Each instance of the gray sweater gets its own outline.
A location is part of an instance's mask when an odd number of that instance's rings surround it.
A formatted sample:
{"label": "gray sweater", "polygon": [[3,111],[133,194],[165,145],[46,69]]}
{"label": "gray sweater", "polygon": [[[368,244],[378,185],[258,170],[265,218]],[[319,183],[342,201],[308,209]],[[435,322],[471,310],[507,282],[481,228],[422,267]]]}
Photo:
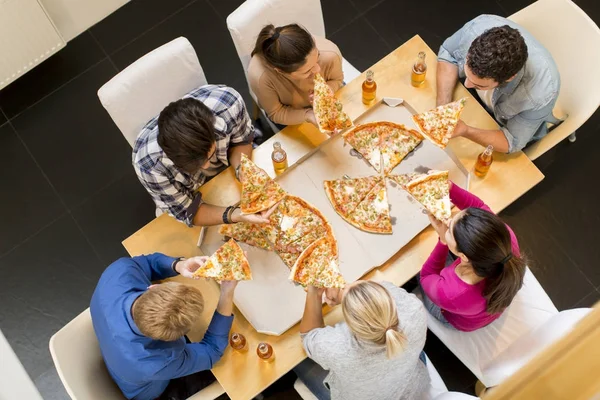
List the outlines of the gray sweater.
{"label": "gray sweater", "polygon": [[391,294],[397,305],[400,327],[408,339],[406,349],[392,359],[387,359],[385,346],[357,339],[343,321],[335,326],[315,329],[302,336],[304,347],[309,357],[330,372],[324,381],[331,388],[331,399],[350,400],[379,400],[420,399],[427,398],[430,380],[426,367],[418,358],[425,344],[427,327],[426,322],[426,311],[417,297],[388,282],[380,282]]}

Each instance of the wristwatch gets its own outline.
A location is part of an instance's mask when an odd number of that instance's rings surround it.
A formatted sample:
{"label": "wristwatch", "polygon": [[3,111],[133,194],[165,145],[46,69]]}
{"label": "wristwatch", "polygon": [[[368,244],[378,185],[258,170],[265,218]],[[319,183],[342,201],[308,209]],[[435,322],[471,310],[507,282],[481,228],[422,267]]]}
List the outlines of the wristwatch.
{"label": "wristwatch", "polygon": [[174,272],[178,273],[178,272],[175,268],[176,264],[184,259],[184,257],[178,257],[172,262],[171,267]]}
{"label": "wristwatch", "polygon": [[239,173],[241,166],[241,162],[235,169],[235,176],[238,181],[240,180],[239,177]]}

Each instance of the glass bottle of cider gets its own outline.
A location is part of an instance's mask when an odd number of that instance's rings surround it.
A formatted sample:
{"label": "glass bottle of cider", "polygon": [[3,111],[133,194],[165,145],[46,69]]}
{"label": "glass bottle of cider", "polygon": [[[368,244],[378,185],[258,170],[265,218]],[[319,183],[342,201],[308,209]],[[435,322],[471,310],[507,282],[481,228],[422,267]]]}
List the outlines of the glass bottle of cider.
{"label": "glass bottle of cider", "polygon": [[493,161],[493,145],[488,145],[487,147],[478,157],[475,165],[474,172],[477,177],[482,178],[486,176]]}
{"label": "glass bottle of cider", "polygon": [[229,341],[230,346],[235,350],[241,352],[246,352],[248,349],[248,344],[245,337],[242,334],[233,332],[231,335]]}
{"label": "glass bottle of cider", "polygon": [[414,87],[420,87],[424,82],[426,77],[427,65],[425,61],[426,56],[425,52],[419,52],[417,59],[414,64],[412,70],[411,78],[411,82]]}
{"label": "glass bottle of cider", "polygon": [[259,358],[263,361],[267,362],[271,362],[274,361],[275,357],[273,349],[271,345],[265,342],[260,342],[257,348],[257,354]]}
{"label": "glass bottle of cider", "polygon": [[377,85],[374,79],[374,72],[369,69],[366,73],[366,79],[362,85],[362,100],[364,104],[369,105],[375,100],[376,96]]}
{"label": "glass bottle of cider", "polygon": [[272,160],[275,172],[278,175],[287,169],[288,165],[286,152],[282,148],[280,142],[274,142],[273,145]]}

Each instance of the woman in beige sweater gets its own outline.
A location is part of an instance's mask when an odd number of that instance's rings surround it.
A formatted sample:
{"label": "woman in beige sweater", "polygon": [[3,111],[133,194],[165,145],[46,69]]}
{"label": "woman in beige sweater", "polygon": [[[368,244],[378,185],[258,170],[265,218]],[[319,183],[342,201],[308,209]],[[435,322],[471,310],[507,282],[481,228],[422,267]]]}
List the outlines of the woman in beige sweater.
{"label": "woman in beige sweater", "polygon": [[280,27],[266,25],[259,33],[248,69],[248,77],[252,91],[256,94],[259,105],[273,122],[282,125],[295,125],[306,121],[317,125],[311,105],[314,75],[319,72],[335,92],[343,85],[342,56],[337,46],[327,39],[313,36],[297,24],[291,24]]}

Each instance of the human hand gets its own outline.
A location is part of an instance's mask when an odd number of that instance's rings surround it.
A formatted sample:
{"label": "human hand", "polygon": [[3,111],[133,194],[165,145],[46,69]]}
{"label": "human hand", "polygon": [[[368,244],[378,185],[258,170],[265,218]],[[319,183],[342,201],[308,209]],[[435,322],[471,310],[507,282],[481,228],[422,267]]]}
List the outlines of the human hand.
{"label": "human hand", "polygon": [[309,101],[312,105],[314,101],[314,90],[310,89],[312,90],[309,90],[308,95]]}
{"label": "human hand", "polygon": [[318,125],[314,112],[314,110],[310,109],[306,112],[305,119],[305,121],[313,124],[314,125],[318,127]]}
{"label": "human hand", "polygon": [[307,295],[310,296],[315,296],[321,299],[323,294],[325,290],[324,288],[319,288],[312,285],[308,285],[307,288]]}
{"label": "human hand", "polygon": [[222,295],[233,295],[233,294],[238,283],[238,281],[236,280],[224,280],[220,282],[221,294]]}
{"label": "human hand", "polygon": [[325,301],[328,305],[332,307],[337,305],[341,303],[342,297],[342,289],[338,288],[327,288],[325,291]]}
{"label": "human hand", "polygon": [[426,212],[432,226],[439,236],[440,241],[444,244],[446,244],[445,235],[446,237],[446,232],[448,231],[448,227],[446,223],[435,218],[431,213],[427,212]]}
{"label": "human hand", "polygon": [[208,261],[209,257],[203,256],[195,256],[197,257],[192,257],[185,260],[180,261],[175,264],[175,270],[182,276],[188,278],[198,279],[199,278],[194,276],[194,272],[201,267]]}
{"label": "human hand", "polygon": [[470,127],[461,120],[458,120],[457,124],[454,130],[449,136],[449,138],[454,138],[462,136],[465,136],[469,128]]}
{"label": "human hand", "polygon": [[260,213],[252,214],[242,214],[240,209],[236,208],[232,213],[231,218],[231,222],[235,223],[240,222],[245,222],[255,224],[268,223],[269,219],[263,215],[264,211]]}

